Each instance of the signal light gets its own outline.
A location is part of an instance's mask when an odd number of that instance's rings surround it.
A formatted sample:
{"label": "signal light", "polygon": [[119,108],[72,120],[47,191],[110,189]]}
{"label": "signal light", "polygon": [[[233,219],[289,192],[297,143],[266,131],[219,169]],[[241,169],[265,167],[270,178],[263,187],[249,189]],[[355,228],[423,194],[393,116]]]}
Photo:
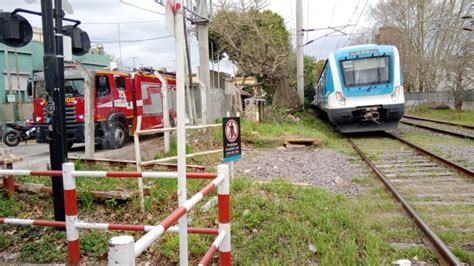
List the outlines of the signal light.
{"label": "signal light", "polygon": [[64,35],[71,37],[72,45],[72,53],[75,55],[79,56],[84,55],[88,53],[91,47],[91,45],[89,37],[87,33],[77,26],[68,25],[64,27],[63,26],[63,31]]}
{"label": "signal light", "polygon": [[25,18],[20,15],[16,14],[12,15],[12,13],[8,12],[2,12],[0,15],[0,42],[8,46],[17,48],[26,46],[32,39],[33,33],[32,28],[30,24]]}

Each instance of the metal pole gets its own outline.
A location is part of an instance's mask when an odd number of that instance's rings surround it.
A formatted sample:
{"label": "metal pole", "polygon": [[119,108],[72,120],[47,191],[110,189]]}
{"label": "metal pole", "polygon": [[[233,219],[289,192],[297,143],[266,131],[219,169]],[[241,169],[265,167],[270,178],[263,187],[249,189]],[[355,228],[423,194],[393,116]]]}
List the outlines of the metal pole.
{"label": "metal pole", "polygon": [[302,30],[302,0],[296,0],[296,35],[297,57],[297,90],[300,102],[303,106],[304,102],[304,65],[303,44],[303,40],[304,34]]}
{"label": "metal pole", "polygon": [[122,54],[121,41],[120,24],[121,23],[117,23],[118,31],[118,40],[119,46],[120,62],[120,70],[123,70],[123,63]]}
{"label": "metal pole", "polygon": [[19,74],[19,65],[17,48],[14,48],[15,61],[16,67],[16,71],[17,87],[17,91],[16,104],[18,112],[18,120],[22,121],[23,119],[21,109],[21,102],[20,98],[21,94],[21,90]]}
{"label": "metal pole", "polygon": [[[182,0],[176,0],[176,6],[182,7],[175,13],[175,30],[176,64],[176,74],[177,108],[177,144],[178,166],[178,202],[180,207],[185,203],[187,198],[186,175],[186,151],[185,147],[186,143],[185,114],[185,80],[186,76],[185,65],[185,44],[184,33]],[[179,220],[179,227],[180,265],[184,266],[188,264],[188,245],[187,222],[187,216],[185,213]]]}
{"label": "metal pole", "polygon": [[[9,95],[13,95],[12,88],[11,71],[9,61],[9,53],[8,48],[5,44],[4,48],[5,62],[7,77],[8,87],[9,91]],[[12,116],[12,122],[14,122],[17,120],[15,119],[14,104],[12,103],[8,103],[12,105],[12,110],[11,108]]]}
{"label": "metal pole", "polygon": [[[210,80],[209,57],[209,52],[208,29],[208,22],[203,22],[199,24],[198,23],[197,27],[199,51],[200,68],[200,78],[205,87],[201,87],[201,122],[203,125],[207,124],[207,95],[210,88]],[[202,0],[201,6],[202,6],[200,14],[203,17],[208,17],[208,9],[207,0]]]}
{"label": "metal pole", "polygon": [[186,89],[187,99],[186,99],[188,111],[189,118],[191,122],[192,125],[194,125],[194,121],[195,119],[192,107],[191,87],[192,85],[192,76],[191,57],[189,47],[188,37],[185,17],[183,15],[183,26],[184,28],[186,53],[188,78],[187,80]]}
{"label": "metal pole", "polygon": [[[59,74],[58,67],[58,61],[63,62],[63,60],[57,60],[56,53],[62,50],[62,42],[60,50],[56,51],[56,44],[53,21],[53,11],[52,0],[42,0],[41,2],[44,48],[44,55],[43,59],[44,63],[45,82],[48,93],[48,106],[52,113],[48,115],[48,132],[50,139],[49,143],[51,167],[54,170],[61,170],[62,164],[67,159],[67,153],[63,139],[65,131],[64,118],[64,83],[63,78],[60,83],[58,79],[64,75],[62,65]],[[52,177],[53,202],[54,208],[55,221],[65,221],[64,204],[64,194],[62,177]],[[59,16],[57,21],[62,33],[62,26],[61,19]],[[58,10],[61,10],[61,0],[56,0]],[[57,38],[62,40],[62,37]],[[53,101],[50,100],[53,96]]]}
{"label": "metal pole", "polygon": [[[136,162],[136,168],[137,172],[141,172],[142,171],[141,164],[141,156],[139,140],[139,136],[137,132],[135,132],[134,135],[135,154]],[[138,178],[137,182],[138,186],[139,197],[140,203],[140,209],[143,214],[145,212],[144,199],[143,181],[142,178]],[[141,129],[142,117],[141,115],[137,117],[137,123],[135,131],[140,131]]]}
{"label": "metal pole", "polygon": [[218,211],[219,233],[223,231],[225,232],[225,236],[219,248],[220,254],[220,265],[228,266],[232,265],[231,244],[231,215],[230,192],[229,168],[228,165],[222,164],[223,165],[218,165],[217,169],[218,175],[225,175],[224,179],[218,186]]}

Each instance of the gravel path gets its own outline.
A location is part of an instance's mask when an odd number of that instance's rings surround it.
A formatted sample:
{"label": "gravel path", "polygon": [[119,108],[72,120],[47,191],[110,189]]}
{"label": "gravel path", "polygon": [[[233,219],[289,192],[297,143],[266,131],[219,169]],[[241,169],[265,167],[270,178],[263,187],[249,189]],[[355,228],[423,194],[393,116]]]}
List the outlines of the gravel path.
{"label": "gravel path", "polygon": [[252,177],[259,180],[269,180],[277,178],[283,178],[295,183],[301,183],[321,187],[330,191],[350,195],[358,195],[362,186],[352,182],[353,178],[361,177],[366,175],[367,171],[362,163],[351,162],[347,156],[337,151],[325,148],[321,149],[307,148],[289,148],[279,147],[279,148],[260,151],[247,152],[244,159],[236,163],[235,171],[239,175],[244,175]]}

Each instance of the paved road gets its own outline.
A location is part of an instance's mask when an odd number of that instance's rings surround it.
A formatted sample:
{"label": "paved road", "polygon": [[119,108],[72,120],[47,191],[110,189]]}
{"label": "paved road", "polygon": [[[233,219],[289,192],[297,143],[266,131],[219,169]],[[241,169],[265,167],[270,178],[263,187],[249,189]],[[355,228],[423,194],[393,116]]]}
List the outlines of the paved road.
{"label": "paved road", "polygon": [[[14,166],[15,169],[43,170],[49,168],[50,161],[49,144],[39,144],[29,141],[27,145],[25,142],[21,142],[18,146],[14,147],[7,147],[4,143],[0,143],[0,149],[7,149],[12,151],[12,153],[23,158],[23,161],[15,163]],[[69,151],[68,155],[75,157],[84,156],[84,144],[75,144]],[[117,150],[113,151],[107,150],[102,150],[97,147],[96,150],[95,155],[101,158],[106,158],[108,153],[112,153],[117,152]],[[124,146],[128,147],[134,144],[133,142],[129,142]]]}

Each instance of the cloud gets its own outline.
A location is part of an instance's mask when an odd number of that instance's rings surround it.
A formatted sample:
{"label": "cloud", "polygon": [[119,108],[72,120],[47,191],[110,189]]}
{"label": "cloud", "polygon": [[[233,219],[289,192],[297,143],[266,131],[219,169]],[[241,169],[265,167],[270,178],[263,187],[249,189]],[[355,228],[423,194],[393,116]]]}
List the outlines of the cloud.
{"label": "cloud", "polygon": [[[164,16],[127,5],[122,3],[118,0],[69,0],[74,10],[74,14],[66,16],[83,21],[81,27],[88,32],[91,39],[95,41],[102,41],[107,52],[118,58],[120,54],[119,43],[110,43],[118,40],[118,27],[116,23],[120,23],[120,39],[125,41],[145,39],[169,35],[165,28]],[[366,1],[369,3],[357,27],[369,24],[365,17],[370,5],[375,3],[379,0],[361,0],[357,1],[351,0],[325,1],[303,0],[303,28],[318,28],[351,24],[355,23]],[[134,57],[137,66],[143,65],[148,66],[174,68],[174,38],[140,42],[121,42],[121,50],[124,66],[133,66]],[[270,0],[268,8],[281,15],[285,20],[288,29],[294,33],[295,29],[295,0]],[[304,53],[319,58],[324,58],[335,49],[340,37],[332,37],[319,40],[307,46]],[[16,8],[22,8],[40,11],[40,0],[33,4],[28,4],[23,0],[0,0],[0,9],[11,11]],[[152,0],[124,0],[127,2],[157,12],[164,12],[164,8]],[[192,66],[195,71],[199,62],[197,42],[194,35],[190,34],[190,45]],[[306,32],[305,41],[317,38],[324,35],[326,31]],[[37,16],[25,15],[34,26],[41,27],[41,19]],[[232,74],[232,64],[225,60],[219,67]],[[348,27],[346,32],[350,32],[352,28]],[[142,23],[129,23],[131,22],[144,22]],[[103,24],[109,22],[113,24]]]}

